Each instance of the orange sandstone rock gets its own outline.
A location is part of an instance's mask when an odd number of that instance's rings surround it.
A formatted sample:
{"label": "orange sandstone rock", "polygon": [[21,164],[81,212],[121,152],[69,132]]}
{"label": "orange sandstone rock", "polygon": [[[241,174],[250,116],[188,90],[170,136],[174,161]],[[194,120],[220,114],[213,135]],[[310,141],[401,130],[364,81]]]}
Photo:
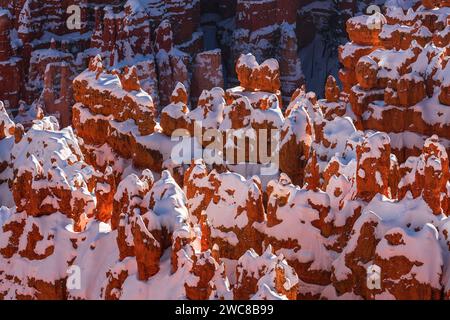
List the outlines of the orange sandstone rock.
{"label": "orange sandstone rock", "polygon": [[329,76],[326,83],[325,88],[325,99],[329,102],[338,102],[340,93],[340,89],[337,85],[336,80],[333,76]]}
{"label": "orange sandstone rock", "polygon": [[388,190],[389,186],[388,183],[390,172],[390,139],[388,135],[384,133],[379,132],[367,136],[360,145],[358,145],[356,150],[357,154],[356,182],[357,184],[357,197],[366,201],[370,201],[377,193],[383,194],[387,196],[389,195]]}

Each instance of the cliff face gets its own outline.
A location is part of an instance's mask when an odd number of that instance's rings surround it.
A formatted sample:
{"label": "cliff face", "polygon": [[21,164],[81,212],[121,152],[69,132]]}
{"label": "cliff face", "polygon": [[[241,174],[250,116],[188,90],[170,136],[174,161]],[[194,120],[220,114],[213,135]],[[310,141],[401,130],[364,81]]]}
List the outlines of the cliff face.
{"label": "cliff face", "polygon": [[[299,56],[300,46],[304,47],[315,41],[325,43],[329,40],[320,38],[324,30],[341,30],[338,42],[343,40],[343,24],[341,20],[357,12],[357,2],[346,1],[339,5],[318,1],[310,3],[299,3],[281,0],[248,1],[224,0],[205,1],[109,0],[102,1],[82,0],[47,1],[44,5],[35,0],[23,0],[12,2],[1,0],[0,5],[1,10],[0,33],[0,65],[1,83],[0,98],[15,116],[22,110],[22,115],[16,119],[29,126],[38,107],[59,119],[62,126],[70,126],[71,110],[73,103],[71,81],[86,68],[91,58],[100,54],[108,68],[122,68],[126,65],[136,65],[142,88],[150,94],[158,110],[169,104],[169,97],[177,82],[182,82],[190,95],[190,100],[195,106],[202,91],[218,86],[230,87],[237,84],[234,67],[239,55],[252,52],[260,63],[269,58],[276,58],[280,65],[281,94],[284,102],[288,102],[291,95],[305,81]],[[322,92],[322,77],[326,77],[329,68],[319,69],[317,79],[311,78],[311,87],[316,88],[318,83]],[[323,61],[334,60],[330,65],[336,65],[336,57],[323,56]],[[332,21],[334,15],[338,16],[332,27],[323,21]],[[206,72],[205,64],[210,66],[205,77],[200,76]]]}
{"label": "cliff face", "polygon": [[0,85],[2,89],[0,93],[0,100],[6,101],[7,107],[18,106],[18,96],[20,92],[21,84],[21,63],[22,59],[20,57],[14,56],[14,52],[11,43],[12,18],[9,11],[2,9],[0,12],[0,63]]}
{"label": "cliff face", "polygon": [[[228,61],[236,61],[242,53],[246,53],[250,52],[254,54],[257,61],[262,62],[267,59],[276,56],[280,63],[280,79],[282,83],[282,92],[284,100],[288,100],[297,87],[304,83],[304,77],[301,68],[301,64],[298,55],[298,42],[296,32],[297,12],[299,4],[287,1],[271,0],[259,1],[261,2],[249,1],[237,1],[235,17],[235,28],[231,34],[231,40],[229,44],[229,49],[224,51],[231,53],[227,58]],[[228,65],[230,72],[233,72],[234,62]]]}
{"label": "cliff face", "polygon": [[[6,107],[16,115],[21,102],[29,108],[41,107],[46,113],[56,116],[64,127],[71,124],[71,108],[73,102],[71,81],[86,68],[90,59],[99,53],[109,68],[121,68],[125,65],[136,64],[137,73],[143,87],[152,97],[156,106],[166,105],[171,92],[178,81],[183,82],[188,89],[191,81],[192,65],[191,61],[203,50],[203,34],[199,27],[200,19],[200,1],[142,1],[138,0],[120,1],[89,1],[75,2],[70,0],[64,1],[51,1],[43,5],[34,0],[14,2],[15,4],[1,3],[0,39],[1,85],[0,99],[4,100]],[[220,57],[217,66],[217,79],[212,82],[213,85],[222,85]],[[197,93],[210,85],[194,80]],[[197,59],[199,65],[204,64],[203,59],[200,55]]]}
{"label": "cliff face", "polygon": [[[1,212],[2,298],[112,299],[139,298],[245,299],[442,299],[448,290],[448,236],[446,231],[449,193],[448,155],[438,136],[432,136],[425,141],[420,154],[401,163],[395,156],[389,133],[358,131],[354,126],[358,119],[331,77],[326,84],[326,99],[317,99],[314,93],[297,88],[284,112],[280,110],[279,66],[275,59],[258,64],[252,55],[242,55],[236,67],[241,86],[224,91],[221,87],[203,91],[196,108],[189,111],[187,90],[183,84],[177,84],[158,124],[153,98],[142,90],[135,66],[109,72],[99,56],[90,60],[89,68],[74,80],[75,106],[73,116],[75,134],[69,129],[60,130],[54,118],[40,118],[28,131],[11,120],[3,107],[1,115],[2,147],[10,150],[2,161],[2,188],[12,192],[10,209],[3,207]],[[239,156],[240,145],[227,143],[222,151],[230,162],[221,164],[193,158],[187,163],[177,163],[171,152],[177,144],[170,137],[180,128],[197,148],[212,151],[210,144],[194,135],[216,129],[217,139],[229,130],[280,131],[278,171],[270,176],[233,165],[234,158]],[[257,134],[246,135],[258,148],[273,143]],[[82,270],[80,287],[74,289],[70,269]],[[265,163],[260,154],[254,159],[249,152],[243,160],[261,166]],[[367,280],[371,271],[380,274],[373,287]],[[23,269],[23,262],[37,267]]]}

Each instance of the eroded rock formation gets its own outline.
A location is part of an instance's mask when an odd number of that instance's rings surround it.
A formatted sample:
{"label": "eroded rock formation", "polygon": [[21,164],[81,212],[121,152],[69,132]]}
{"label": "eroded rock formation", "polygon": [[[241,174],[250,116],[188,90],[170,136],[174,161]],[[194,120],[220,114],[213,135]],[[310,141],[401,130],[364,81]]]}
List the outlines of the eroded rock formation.
{"label": "eroded rock formation", "polygon": [[[255,48],[255,55],[240,52],[234,67],[240,85],[224,90],[219,50],[197,53],[199,1],[148,1],[144,7],[139,1],[127,1],[125,5],[99,7],[95,13],[96,23],[92,38],[87,37],[88,11],[83,10],[79,44],[89,42],[90,49],[76,60],[59,39],[34,47],[33,39],[41,38],[49,26],[35,23],[41,9],[35,0],[27,0],[17,8],[9,6],[0,15],[0,67],[10,68],[17,57],[29,71],[25,88],[38,101],[28,111],[22,102],[15,118],[11,117],[11,104],[0,106],[0,299],[448,299],[450,295],[450,250],[448,213],[450,206],[447,115],[448,5],[444,2],[425,1],[409,11],[388,7],[385,13],[349,19],[347,25],[351,42],[341,48],[343,93],[333,77],[326,79],[324,100],[300,85],[293,25],[297,16],[284,1],[237,1],[236,47]],[[50,2],[55,8],[47,8],[56,34],[66,34],[61,21],[61,1]],[[60,128],[56,115],[64,124],[72,90],[75,98],[71,117],[73,127]],[[17,50],[13,28],[18,28],[24,49]],[[10,102],[17,96],[13,82],[10,92],[1,98]],[[81,60],[87,69],[70,81]],[[281,40],[280,52],[273,53],[271,46]],[[267,12],[267,20],[248,12]],[[259,41],[270,43],[267,47],[258,47]],[[192,78],[188,67],[193,56]],[[279,59],[266,59],[269,54]]]}
{"label": "eroded rock formation", "polygon": [[[418,156],[425,139],[434,134],[440,135],[446,148],[448,136],[446,132],[448,98],[445,81],[447,72],[446,54],[448,45],[447,28],[448,7],[443,3],[433,3],[424,0],[422,6],[405,10],[395,6],[387,7],[385,15],[366,16],[350,19],[346,26],[351,41],[340,48],[340,60],[344,67],[340,72],[340,76],[344,90],[349,96],[353,111],[361,123],[361,128],[387,132],[391,138],[391,148],[401,163],[411,155]],[[433,11],[429,9],[436,6]]]}

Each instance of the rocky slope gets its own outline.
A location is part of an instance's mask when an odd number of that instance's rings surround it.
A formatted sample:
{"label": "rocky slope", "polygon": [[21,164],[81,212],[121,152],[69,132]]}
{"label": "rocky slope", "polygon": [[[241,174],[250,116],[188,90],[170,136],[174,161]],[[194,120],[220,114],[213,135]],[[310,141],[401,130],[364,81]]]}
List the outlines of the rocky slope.
{"label": "rocky slope", "polygon": [[[34,0],[13,2],[1,1],[1,57],[1,87],[5,88],[0,94],[0,99],[4,100],[7,108],[17,112],[21,109],[30,109],[30,120],[34,117],[35,109],[39,106],[48,113],[56,115],[64,126],[71,125],[71,107],[73,103],[71,82],[76,75],[86,68],[90,58],[100,53],[110,67],[121,68],[125,65],[132,63],[137,66],[138,76],[147,92],[151,94],[155,103],[159,106],[159,95],[164,106],[167,102],[166,98],[177,81],[190,83],[191,59],[203,50],[203,34],[199,28],[200,16],[200,1],[151,1],[147,0],[111,1],[48,1],[44,4]],[[197,59],[200,66],[203,60],[200,55]],[[222,84],[211,79],[214,85]]]}
{"label": "rocky slope", "polygon": [[410,9],[406,12],[397,7],[388,7],[385,15],[356,17],[348,20],[347,27],[351,41],[341,48],[339,57],[344,67],[340,72],[344,90],[348,95],[353,110],[358,119],[358,127],[367,130],[380,130],[388,133],[392,141],[391,145],[401,163],[412,155],[418,156],[425,139],[433,134],[439,135],[444,146],[448,147],[448,134],[446,128],[448,121],[447,114],[448,104],[446,79],[448,79],[447,56],[448,44],[447,27],[447,18],[450,12],[444,3],[438,8],[430,10],[434,5],[424,1],[423,5],[414,10]]}
{"label": "rocky slope", "polygon": [[[233,67],[237,85],[227,89],[220,74],[221,54],[218,50],[197,54],[191,72],[185,63],[190,44],[195,48],[195,19],[199,4],[192,2],[179,7],[173,2],[146,1],[144,12],[135,0],[117,6],[96,9],[96,27],[89,46],[81,55],[87,68],[66,78],[73,96],[71,126],[63,128],[46,104],[36,104],[32,112],[22,110],[14,119],[8,112],[17,93],[10,89],[0,108],[0,299],[450,299],[450,191],[446,109],[448,104],[447,67],[449,40],[447,36],[449,8],[445,2],[388,1],[385,13],[348,19],[347,30],[351,41],[340,48],[342,91],[334,77],[327,77],[323,100],[303,86],[296,68],[299,64],[292,26],[295,22],[284,1],[238,1],[232,12],[273,12],[265,23],[287,40],[280,53],[270,52],[270,33],[260,33],[262,20],[243,14],[237,20],[235,51],[243,44],[255,52],[238,54]],[[146,26],[147,13],[170,12],[191,29],[192,41],[184,42],[186,34],[161,16],[155,25]],[[25,13],[12,6],[0,16],[11,31],[14,14],[30,14],[38,10],[33,1],[27,0]],[[58,53],[60,67],[70,64],[54,39],[44,51],[31,50],[32,54]],[[3,41],[4,64],[5,68],[14,68],[14,47]],[[43,76],[30,59],[30,78]],[[37,24],[30,24],[27,35],[39,38]],[[151,42],[141,41],[150,37],[146,30],[156,28]],[[44,76],[50,77],[52,67],[45,67]],[[41,97],[52,94],[45,88]]]}
{"label": "rocky slope", "polygon": [[[177,82],[183,82],[188,92],[193,91],[190,100],[195,106],[202,91],[218,86],[232,87],[237,84],[234,65],[241,53],[253,52],[259,62],[275,57],[280,63],[281,93],[286,103],[297,87],[306,82],[299,55],[308,60],[316,58],[315,63],[305,66],[309,87],[322,93],[324,80],[328,72],[337,73],[336,46],[345,41],[344,20],[365,8],[364,1],[345,1],[337,6],[328,0],[299,3],[292,1],[268,0],[261,1],[229,0],[201,1],[157,0],[47,1],[43,4],[36,0],[22,0],[13,2],[2,0],[0,4],[0,98],[18,121],[30,126],[39,108],[57,117],[62,126],[70,125],[73,101],[71,81],[87,67],[90,58],[100,54],[108,67],[120,70],[129,65],[135,65],[142,88],[151,95],[158,110],[169,103],[169,97]],[[325,45],[323,52],[318,51]]]}

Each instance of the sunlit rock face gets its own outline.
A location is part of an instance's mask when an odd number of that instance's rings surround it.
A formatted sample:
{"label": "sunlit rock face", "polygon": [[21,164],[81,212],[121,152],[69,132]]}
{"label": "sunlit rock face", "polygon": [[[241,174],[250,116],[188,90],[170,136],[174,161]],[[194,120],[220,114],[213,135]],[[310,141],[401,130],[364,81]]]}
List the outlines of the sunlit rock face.
{"label": "sunlit rock face", "polygon": [[446,78],[447,71],[448,29],[447,23],[448,7],[446,3],[429,1],[423,1],[423,7],[418,5],[407,10],[392,5],[387,7],[384,15],[363,16],[350,19],[347,23],[347,28],[351,41],[340,48],[340,60],[345,67],[339,71],[344,90],[349,96],[353,111],[361,123],[361,129],[385,131],[391,138],[391,148],[402,163],[410,156],[419,156],[422,145],[426,138],[437,133],[443,140],[444,146],[448,147],[446,128],[448,121],[446,114],[448,104]]}
{"label": "sunlit rock face", "polygon": [[[107,67],[120,69],[127,65],[135,65],[142,88],[151,95],[158,110],[168,104],[170,94],[178,82],[182,82],[190,94],[192,88],[191,102],[195,105],[202,91],[218,86],[230,87],[236,85],[235,63],[241,54],[252,52],[259,63],[271,58],[277,58],[280,66],[281,93],[284,102],[288,102],[293,92],[306,81],[298,52],[317,38],[320,47],[324,41],[321,34],[326,28],[323,17],[337,15],[336,28],[343,34],[344,19],[358,11],[356,3],[347,1],[340,4],[300,3],[276,0],[253,1],[219,0],[208,1],[118,0],[47,1],[44,6],[36,0],[23,0],[11,2],[2,0],[0,4],[1,14],[0,32],[1,46],[0,50],[1,72],[2,90],[0,97],[16,117],[21,107],[33,114],[36,107],[40,107],[48,114],[55,116],[63,127],[70,125],[71,107],[74,103],[70,82],[88,66],[89,59],[100,53]],[[317,66],[319,74],[314,85],[323,88],[322,81],[330,70]],[[337,59],[326,53],[321,57],[327,66],[329,59],[336,76]],[[26,117],[22,116],[17,119],[21,122],[32,119],[33,115]],[[307,57],[315,54],[307,50]],[[206,74],[204,65],[210,65]],[[344,40],[340,37],[337,42]]]}
{"label": "sunlit rock face", "polygon": [[[47,1],[44,5],[35,0],[10,2],[4,1],[0,2],[0,82],[2,86],[0,98],[8,109],[16,115],[22,105],[31,110],[38,107],[57,118],[63,127],[71,125],[71,108],[74,103],[71,81],[87,67],[90,59],[100,53],[108,68],[122,69],[126,65],[135,65],[138,77],[143,87],[152,97],[157,108],[161,105],[166,106],[168,99],[177,82],[183,82],[189,90],[189,85],[193,77],[193,63],[198,53],[203,52],[203,33],[200,27],[200,1],[143,1],[139,0],[119,1],[112,0],[104,1]],[[203,89],[211,89],[211,86],[223,85],[223,75],[221,69],[221,59],[215,59],[216,69],[210,73],[212,82],[194,80],[197,98]],[[204,64],[199,56],[198,65]]]}
{"label": "sunlit rock face", "polygon": [[[78,31],[67,29],[68,14],[64,9],[73,1],[49,1],[44,5],[35,0],[0,2],[0,139],[0,299],[238,299],[414,299],[437,300],[450,298],[450,205],[448,113],[450,89],[448,71],[450,3],[442,1],[388,1],[379,13],[345,19],[349,42],[338,49],[342,67],[338,78],[327,73],[323,78],[323,92],[311,92],[302,70],[299,35],[308,34],[297,22],[307,8],[316,13],[317,3],[294,4],[290,1],[169,1],[145,0],[81,2]],[[339,9],[350,16],[357,11],[357,2],[343,2]],[[322,3],[324,16],[336,9]],[[323,35],[318,23],[314,34]],[[222,21],[214,15],[220,7]],[[210,38],[215,26],[218,38]]]}

